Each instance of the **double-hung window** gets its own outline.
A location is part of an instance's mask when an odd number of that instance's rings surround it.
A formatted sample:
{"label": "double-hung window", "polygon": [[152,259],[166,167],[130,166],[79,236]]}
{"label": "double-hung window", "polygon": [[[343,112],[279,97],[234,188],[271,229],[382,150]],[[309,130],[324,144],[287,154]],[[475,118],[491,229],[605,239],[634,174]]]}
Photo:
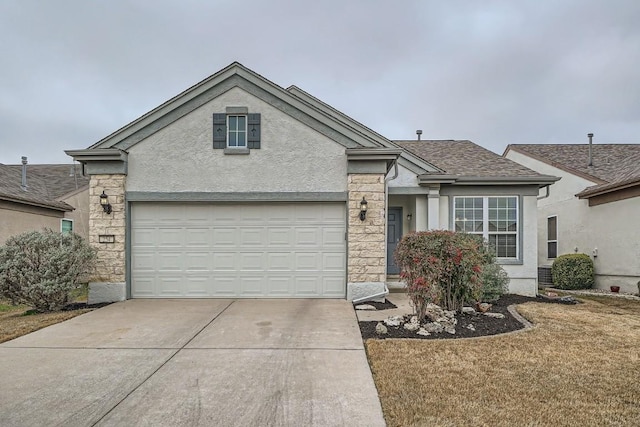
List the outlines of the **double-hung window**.
{"label": "double-hung window", "polygon": [[227,146],[230,148],[245,148],[247,144],[247,115],[227,115],[227,129],[228,133],[227,142]]}
{"label": "double-hung window", "polygon": [[486,196],[484,197],[454,197],[454,217],[455,231],[465,232],[482,236],[494,250],[498,259],[519,259],[519,232],[520,234],[518,196]]}

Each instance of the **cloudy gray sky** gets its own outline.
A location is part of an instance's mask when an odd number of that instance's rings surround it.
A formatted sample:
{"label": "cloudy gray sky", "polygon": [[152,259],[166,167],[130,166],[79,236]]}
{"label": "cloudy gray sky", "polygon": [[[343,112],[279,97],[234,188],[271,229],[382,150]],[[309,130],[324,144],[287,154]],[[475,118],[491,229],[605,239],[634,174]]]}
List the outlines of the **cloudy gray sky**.
{"label": "cloudy gray sky", "polygon": [[0,0],[0,163],[17,164],[23,154],[33,163],[71,163],[62,150],[86,147],[235,60],[284,87],[294,84],[391,139],[414,139],[416,129],[423,129],[424,139],[469,139],[500,154],[509,143],[585,143],[588,131],[596,133],[595,142],[640,142],[640,1],[634,0],[485,0],[481,1],[379,0],[268,1],[263,0],[172,1]]}

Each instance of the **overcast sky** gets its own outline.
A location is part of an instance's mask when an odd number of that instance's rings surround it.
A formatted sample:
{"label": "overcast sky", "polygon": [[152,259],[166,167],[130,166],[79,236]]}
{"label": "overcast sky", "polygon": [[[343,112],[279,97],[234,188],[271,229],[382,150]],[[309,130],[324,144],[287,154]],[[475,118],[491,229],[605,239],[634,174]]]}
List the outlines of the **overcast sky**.
{"label": "overcast sky", "polygon": [[469,139],[500,154],[509,143],[586,143],[588,132],[595,132],[595,142],[640,142],[640,1],[632,0],[379,1],[375,0],[271,1],[262,0],[226,1],[174,1],[0,0],[0,163],[17,164],[25,154],[31,163],[71,163],[62,150],[86,147],[236,60],[284,88],[294,84],[391,139],[414,139],[416,129],[423,129],[423,139]]}

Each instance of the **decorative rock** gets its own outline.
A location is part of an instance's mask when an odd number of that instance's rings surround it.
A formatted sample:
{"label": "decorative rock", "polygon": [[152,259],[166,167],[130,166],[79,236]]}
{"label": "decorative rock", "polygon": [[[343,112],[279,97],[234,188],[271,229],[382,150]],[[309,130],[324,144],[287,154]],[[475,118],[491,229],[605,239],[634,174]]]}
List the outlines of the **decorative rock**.
{"label": "decorative rock", "polygon": [[484,315],[488,317],[502,319],[506,317],[501,313],[497,313],[485,312]]}
{"label": "decorative rock", "polygon": [[443,310],[443,312],[446,318],[453,319],[455,316],[456,312],[454,311],[447,310]]}
{"label": "decorative rock", "polygon": [[474,325],[472,324],[470,324],[466,326],[466,328],[472,331],[476,331],[476,329]]}
{"label": "decorative rock", "polygon": [[571,304],[577,304],[580,302],[572,296],[564,296],[558,299],[561,301],[564,303]]}
{"label": "decorative rock", "polygon": [[409,322],[404,324],[404,329],[408,330],[409,331],[416,331],[421,328],[419,323],[415,323]]}
{"label": "decorative rock", "polygon": [[376,308],[374,306],[366,304],[356,305],[355,308],[357,310],[376,310]]}
{"label": "decorative rock", "polygon": [[445,311],[439,306],[435,304],[431,303],[429,303],[428,305],[427,303],[426,311],[425,315],[431,320],[435,322],[442,318],[446,318]]}
{"label": "decorative rock", "polygon": [[432,334],[426,330],[427,329],[421,328],[415,333],[418,335],[424,336],[428,336]]}
{"label": "decorative rock", "polygon": [[381,323],[377,323],[376,327],[375,329],[377,334],[382,335],[387,334],[388,332],[388,330],[386,326]]}
{"label": "decorative rock", "polygon": [[431,333],[441,333],[444,329],[443,325],[439,323],[435,322],[431,322],[424,325],[423,324],[423,329],[428,332]]}
{"label": "decorative rock", "polygon": [[383,321],[388,326],[395,327],[400,326],[400,325],[404,320],[402,316],[391,316]]}
{"label": "decorative rock", "polygon": [[492,305],[488,303],[478,303],[476,306],[478,310],[479,311],[483,313],[484,313],[491,309]]}
{"label": "decorative rock", "polygon": [[452,335],[456,333],[455,327],[451,325],[448,325],[444,327],[444,331]]}
{"label": "decorative rock", "polygon": [[477,315],[477,311],[474,308],[470,307],[463,307],[462,309],[462,313],[464,314],[473,315]]}

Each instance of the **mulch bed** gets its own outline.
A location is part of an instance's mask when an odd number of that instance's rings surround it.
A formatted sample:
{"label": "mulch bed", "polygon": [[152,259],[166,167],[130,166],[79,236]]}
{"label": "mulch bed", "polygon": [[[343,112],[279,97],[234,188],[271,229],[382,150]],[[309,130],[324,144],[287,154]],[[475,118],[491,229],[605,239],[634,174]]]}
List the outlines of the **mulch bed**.
{"label": "mulch bed", "polygon": [[370,305],[376,308],[376,310],[381,310],[394,309],[398,307],[386,298],[384,302],[381,302],[369,301],[359,304],[357,304],[356,307],[359,305]]}
{"label": "mulch bed", "polygon": [[[456,314],[456,318],[458,322],[456,326],[456,334],[453,335],[446,332],[436,333],[426,336],[422,336],[404,329],[402,325],[398,327],[388,327],[388,334],[384,335],[377,334],[375,330],[378,321],[365,321],[359,322],[361,334],[363,339],[378,339],[401,338],[424,339],[450,339],[469,338],[496,335],[523,329],[525,326],[512,316],[507,309],[509,305],[529,302],[571,304],[557,299],[551,299],[540,297],[528,297],[508,294],[503,296],[497,301],[493,303],[490,312],[504,314],[505,318],[501,319],[491,317],[480,314]],[[471,330],[466,327],[470,324],[473,324],[475,330]]]}

